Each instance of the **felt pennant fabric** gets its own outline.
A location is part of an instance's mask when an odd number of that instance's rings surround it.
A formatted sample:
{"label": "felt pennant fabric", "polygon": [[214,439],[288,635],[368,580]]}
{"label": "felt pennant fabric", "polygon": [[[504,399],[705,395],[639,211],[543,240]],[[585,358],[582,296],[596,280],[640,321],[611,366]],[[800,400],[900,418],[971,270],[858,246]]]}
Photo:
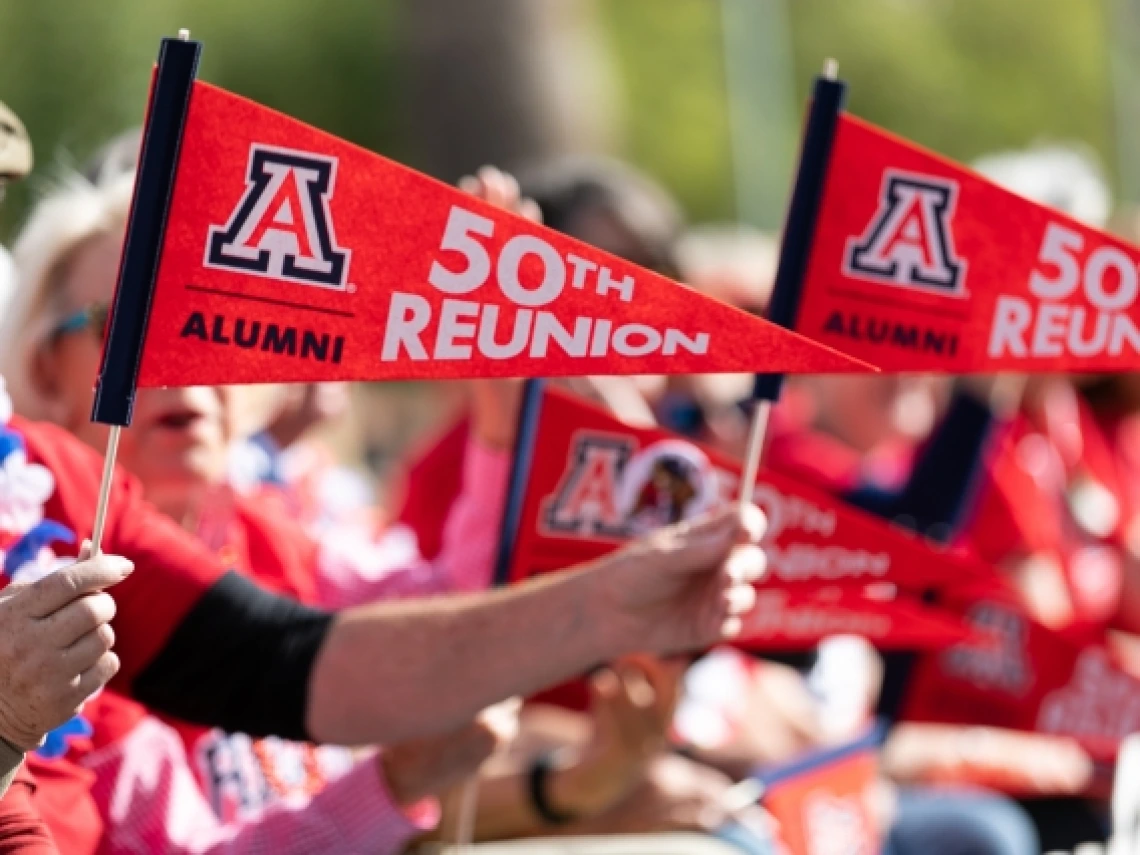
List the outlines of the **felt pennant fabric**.
{"label": "felt pennant fabric", "polygon": [[[926,606],[916,596],[922,591],[971,582],[983,586],[998,583],[995,572],[787,477],[763,470],[753,498],[766,512],[769,524],[764,544],[769,560],[769,576],[760,586],[761,606],[746,623],[741,644],[766,649],[803,649],[828,636],[848,632],[863,635],[880,647],[923,648],[953,643],[970,634],[958,617]],[[539,415],[535,446],[543,451],[531,463],[509,575],[513,582],[606,555],[630,537],[692,516],[734,496],[740,480],[740,463],[660,429],[633,428],[569,393],[548,388]]]}
{"label": "felt pennant fabric", "polygon": [[940,607],[959,614],[979,632],[973,638],[921,657],[910,681],[901,716],[906,720],[1000,727],[1074,738],[1097,760],[1113,760],[1124,738],[1140,730],[1140,680],[1125,670],[1096,627],[1078,625],[1064,631],[1053,630],[1031,618],[1011,594],[1002,595],[994,589],[980,590],[968,586],[943,592]]}
{"label": "felt pennant fabric", "polygon": [[852,853],[863,855],[882,851],[882,830],[873,808],[879,770],[877,733],[847,744],[811,752],[786,766],[762,771],[759,777],[764,785],[763,805],[776,821],[780,840],[789,855],[817,855],[821,853]]}
{"label": "felt pennant fabric", "polygon": [[1050,208],[1022,198],[955,163],[845,113],[836,130],[796,326],[798,331],[889,371],[979,372],[1104,371],[1135,370],[1140,364],[1139,250]]}
{"label": "felt pennant fabric", "polygon": [[[630,427],[592,404],[559,389],[546,389],[539,419],[536,446],[542,450],[532,463],[510,578],[516,580],[602,555],[630,537],[694,515],[737,495],[742,464],[662,429]],[[816,590],[821,584],[859,586],[885,583],[916,592],[966,582],[996,581],[993,569],[947,550],[902,528],[847,505],[842,500],[773,471],[762,470],[753,498],[765,512],[769,524],[764,544],[769,556],[770,586]]]}
{"label": "felt pennant fabric", "polygon": [[205,83],[193,83],[140,368],[139,386],[318,381],[746,371],[817,372],[868,370],[865,365],[702,294],[489,205],[412,170],[265,107]]}

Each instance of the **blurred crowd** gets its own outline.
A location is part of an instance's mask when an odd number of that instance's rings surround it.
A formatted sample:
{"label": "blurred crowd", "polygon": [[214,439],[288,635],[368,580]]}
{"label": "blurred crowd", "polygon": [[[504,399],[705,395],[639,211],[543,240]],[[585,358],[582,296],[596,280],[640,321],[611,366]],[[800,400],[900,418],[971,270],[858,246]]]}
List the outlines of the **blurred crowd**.
{"label": "blurred crowd", "polygon": [[[0,802],[0,853],[396,853],[467,837],[483,846],[520,840],[510,852],[622,852],[622,838],[650,834],[638,852],[781,853],[781,831],[750,784],[757,772],[860,737],[876,719],[889,661],[859,638],[838,638],[795,656],[763,659],[720,646],[754,598],[749,582],[763,573],[762,514],[726,508],[641,540],[598,564],[501,591],[491,585],[522,386],[512,380],[420,385],[414,394],[433,399],[435,419],[380,490],[366,467],[346,465],[319,437],[361,416],[344,385],[143,389],[118,453],[124,476],[112,497],[103,555],[87,545],[107,431],[88,417],[132,194],[139,131],[127,131],[76,172],[56,170],[0,264],[0,544],[8,586],[0,592],[0,752],[7,791]],[[1052,628],[1106,633],[1124,661],[1140,672],[1140,382],[1127,375],[957,378],[908,376],[794,377],[774,413],[766,465],[1000,567],[1033,617]],[[867,801],[891,855],[1030,855],[1109,841],[1109,781],[1075,741],[1026,732],[902,723],[888,729]],[[733,224],[690,228],[670,193],[629,165],[599,158],[558,158],[509,175],[490,166],[459,182],[462,190],[761,315],[772,290],[780,237]],[[741,458],[747,438],[751,375],[571,379],[563,384],[631,423],[659,425]],[[976,166],[998,182],[1098,226],[1136,227],[1114,212],[1103,180],[1087,156],[1064,148],[987,157]],[[16,116],[0,111],[0,181],[18,179],[31,168],[31,146]]]}

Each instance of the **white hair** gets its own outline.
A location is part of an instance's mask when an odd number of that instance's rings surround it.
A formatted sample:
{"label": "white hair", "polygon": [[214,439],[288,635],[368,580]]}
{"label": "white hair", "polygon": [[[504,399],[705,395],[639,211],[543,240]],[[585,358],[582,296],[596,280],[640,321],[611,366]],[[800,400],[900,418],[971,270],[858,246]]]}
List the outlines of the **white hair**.
{"label": "white hair", "polygon": [[11,297],[0,309],[0,374],[5,377],[17,411],[34,418],[45,418],[44,403],[31,381],[31,359],[59,319],[61,275],[80,249],[95,238],[119,233],[125,226],[129,213],[134,181],[133,174],[118,174],[97,185],[75,173],[66,175],[37,203],[13,246],[16,286]]}
{"label": "white hair", "polygon": [[1037,146],[1023,151],[1001,152],[985,156],[974,162],[974,169],[1009,190],[1037,202],[1054,207],[1091,226],[1103,228],[1108,221],[1112,205],[1111,194],[1101,166],[1095,155],[1084,146],[1051,144]]}
{"label": "white hair", "polygon": [[4,311],[15,288],[15,269],[9,253],[4,247],[0,246],[0,318],[4,317]]}
{"label": "white hair", "polygon": [[777,268],[779,252],[779,241],[775,236],[743,224],[713,224],[690,228],[678,242],[676,253],[682,275],[688,283],[701,289],[709,279],[731,279],[739,292],[736,297],[747,297],[754,306],[766,305],[771,295]]}

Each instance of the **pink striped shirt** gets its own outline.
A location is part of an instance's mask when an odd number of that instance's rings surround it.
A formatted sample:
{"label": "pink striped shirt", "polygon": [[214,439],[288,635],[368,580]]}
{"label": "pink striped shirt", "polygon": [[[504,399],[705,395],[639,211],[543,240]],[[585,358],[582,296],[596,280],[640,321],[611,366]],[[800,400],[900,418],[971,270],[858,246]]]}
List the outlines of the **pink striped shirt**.
{"label": "pink striped shirt", "polygon": [[[100,855],[129,855],[160,852],[175,855],[290,855],[294,853],[395,853],[437,820],[419,814],[413,821],[394,803],[372,759],[352,761],[346,749],[330,746],[316,748],[280,740],[252,740],[242,735],[209,731],[192,747],[193,761],[176,730],[149,716],[125,736],[88,755],[82,762],[99,776],[94,795],[108,826]],[[376,542],[353,530],[336,529],[323,532],[317,580],[320,604],[333,609],[381,599],[406,598],[485,588],[490,583],[509,469],[510,455],[489,450],[472,441],[465,461],[464,490],[449,514],[443,551],[433,563],[421,558],[411,533],[396,526]],[[315,755],[327,785],[315,795],[305,775],[297,775],[298,757]]]}

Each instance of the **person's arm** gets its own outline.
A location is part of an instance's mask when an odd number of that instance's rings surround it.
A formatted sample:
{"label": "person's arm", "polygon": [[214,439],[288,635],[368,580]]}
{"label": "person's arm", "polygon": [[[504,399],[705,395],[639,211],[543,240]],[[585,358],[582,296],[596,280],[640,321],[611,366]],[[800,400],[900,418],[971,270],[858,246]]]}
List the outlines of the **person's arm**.
{"label": "person's arm", "polygon": [[766,560],[756,544],[763,528],[762,514],[752,506],[745,515],[727,507],[691,523],[662,529],[584,568],[540,578],[509,589],[420,602],[374,604],[338,614],[317,657],[309,687],[308,730],[315,740],[355,744],[396,741],[456,728],[481,709],[511,695],[525,696],[629,652],[677,653],[705,647],[740,632],[740,615],[752,609],[756,594],[749,582],[763,573]]}
{"label": "person's arm", "polygon": [[146,717],[125,735],[84,757],[84,766],[96,776],[92,792],[101,814],[107,818],[102,850],[112,852],[160,852],[176,855],[302,855],[313,852],[382,854],[404,852],[407,844],[434,828],[439,818],[439,803],[434,797],[476,773],[484,761],[512,736],[517,704],[510,702],[481,714],[477,720],[455,732],[441,737],[388,747],[372,757],[363,758],[348,772],[312,797],[296,796],[259,814],[222,822],[210,806],[194,774],[182,740],[170,726],[152,717]]}
{"label": "person's arm", "polygon": [[[682,660],[665,661],[649,657],[630,657],[591,677],[591,733],[588,739],[580,739],[584,716],[563,710],[534,709],[524,720],[524,733],[517,756],[482,774],[474,837],[478,840],[498,840],[537,835],[597,816],[616,805],[644,783],[652,760],[665,749],[685,666]],[[445,811],[444,829],[455,818]]]}
{"label": "person's arm", "polygon": [[18,776],[7,793],[0,797],[0,855],[60,855],[49,830],[36,810],[32,800],[36,783],[25,772]]}
{"label": "person's arm", "polygon": [[1071,796],[1085,794],[1094,780],[1094,766],[1088,755],[1074,740],[1064,737],[991,728],[914,723],[904,723],[895,728],[883,749],[882,760],[885,772],[896,782],[915,785],[976,785],[1026,797]]}
{"label": "person's arm", "polygon": [[[116,588],[118,653],[122,663],[117,685],[158,711],[230,731],[347,744],[383,744],[456,730],[487,706],[514,695],[526,695],[630,651],[670,653],[704,648],[737,634],[757,595],[750,582],[763,573],[766,559],[757,544],[764,528],[763,513],[750,505],[744,514],[728,507],[697,520],[660,530],[588,566],[500,591],[416,602],[369,605],[332,615],[271,594],[234,573],[221,575],[216,560],[201,544],[128,491],[118,488],[108,521],[107,550],[132,558],[138,569]],[[89,527],[102,466],[99,459],[70,438],[53,430],[55,454],[42,444],[38,455],[55,471],[69,471],[71,488],[65,497],[59,489],[46,510],[49,517]]]}

